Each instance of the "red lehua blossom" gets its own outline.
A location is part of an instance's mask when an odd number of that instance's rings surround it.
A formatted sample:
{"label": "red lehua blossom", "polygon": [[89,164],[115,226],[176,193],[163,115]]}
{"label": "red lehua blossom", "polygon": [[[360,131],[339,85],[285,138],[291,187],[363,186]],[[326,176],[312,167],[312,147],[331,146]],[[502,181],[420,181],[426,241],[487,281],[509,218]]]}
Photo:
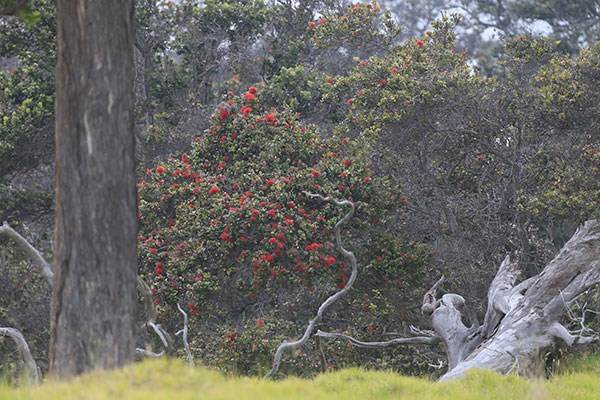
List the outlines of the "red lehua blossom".
{"label": "red lehua blossom", "polygon": [[249,92],[248,91],[245,95],[246,100],[250,101],[254,101],[255,100],[255,96],[251,93]]}
{"label": "red lehua blossom", "polygon": [[362,180],[365,182],[369,182],[371,181],[371,177],[367,177],[369,176],[366,177]]}
{"label": "red lehua blossom", "polygon": [[209,193],[211,194],[215,194],[219,192],[221,190],[216,186],[214,186],[210,188]]}
{"label": "red lehua blossom", "polygon": [[402,195],[400,198],[400,200],[404,202],[407,206],[409,204],[407,200],[406,196]]}
{"label": "red lehua blossom", "polygon": [[277,239],[275,237],[271,237],[268,241],[269,244],[275,244],[277,243]]}
{"label": "red lehua blossom", "polygon": [[264,326],[264,321],[263,319],[259,319],[256,323],[256,327],[259,327]]}
{"label": "red lehua blossom", "polygon": [[269,179],[266,184],[267,187],[269,187],[273,185],[274,183],[275,185],[275,181],[273,179]]}
{"label": "red lehua blossom", "polygon": [[319,18],[318,23],[321,24],[325,23],[327,21],[323,18]]}
{"label": "red lehua blossom", "polygon": [[254,208],[251,212],[252,215],[258,215],[259,213],[259,211],[255,209]]}
{"label": "red lehua blossom", "polygon": [[348,105],[352,105],[353,101],[352,99],[348,99],[347,102]]}
{"label": "red lehua blossom", "polygon": [[349,160],[344,160],[343,164],[347,167],[351,165],[351,161]]}
{"label": "red lehua blossom", "polygon": [[226,118],[230,115],[229,111],[223,108],[219,110],[221,111],[220,112],[219,119],[221,119],[222,120]]}
{"label": "red lehua blossom", "polygon": [[309,25],[311,29],[315,29],[316,27],[316,23],[313,21],[312,20],[309,24]]}
{"label": "red lehua blossom", "polygon": [[148,248],[148,251],[151,253],[157,253],[158,251],[158,249],[154,248]]}
{"label": "red lehua blossom", "polygon": [[159,166],[157,167],[156,167],[155,171],[156,173],[161,174],[165,172],[166,171],[164,167],[163,166]]}
{"label": "red lehua blossom", "polygon": [[333,79],[332,77],[328,77],[327,82],[328,84],[332,84],[333,83]]}
{"label": "red lehua blossom", "polygon": [[249,116],[248,115],[252,110],[252,108],[248,106],[244,106],[241,108],[242,114],[245,117]]}
{"label": "red lehua blossom", "polygon": [[326,267],[330,267],[336,260],[334,256],[329,256],[325,261],[325,265]]}
{"label": "red lehua blossom", "polygon": [[188,163],[189,162],[189,158],[187,154],[188,153],[183,153],[181,157],[181,161],[184,163]]}
{"label": "red lehua blossom", "polygon": [[269,263],[270,263],[274,261],[274,256],[272,254],[268,254],[265,256],[265,260]]}
{"label": "red lehua blossom", "polygon": [[476,161],[479,162],[483,161],[484,160],[484,156],[482,155],[477,155],[476,157]]}
{"label": "red lehua blossom", "polygon": [[265,122],[269,124],[273,124],[275,121],[275,115],[272,113],[265,115]]}
{"label": "red lehua blossom", "polygon": [[318,177],[320,174],[321,173],[317,170],[313,170],[311,173],[314,177]]}
{"label": "red lehua blossom", "polygon": [[249,93],[253,94],[257,93],[258,89],[256,87],[252,86],[248,89],[248,90]]}
{"label": "red lehua blossom", "polygon": [[229,234],[227,232],[223,232],[220,236],[220,239],[224,240],[228,240],[229,238]]}
{"label": "red lehua blossom", "polygon": [[379,85],[381,86],[385,86],[387,85],[387,81],[384,79],[382,79],[378,81]]}
{"label": "red lehua blossom", "polygon": [[415,45],[416,46],[423,47],[425,45],[424,41],[420,40],[416,40]]}
{"label": "red lehua blossom", "polygon": [[393,75],[394,74],[398,72],[397,68],[393,67],[393,69],[392,67],[390,71]]}

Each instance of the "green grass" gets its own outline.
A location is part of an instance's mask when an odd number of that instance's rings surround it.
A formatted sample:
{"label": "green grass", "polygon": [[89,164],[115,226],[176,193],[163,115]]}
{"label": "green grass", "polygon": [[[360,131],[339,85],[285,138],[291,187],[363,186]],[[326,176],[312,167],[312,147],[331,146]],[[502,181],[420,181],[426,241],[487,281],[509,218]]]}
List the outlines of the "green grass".
{"label": "green grass", "polygon": [[313,380],[305,380],[293,378],[273,382],[254,378],[231,378],[203,368],[191,368],[175,360],[150,360],[115,371],[99,371],[65,382],[47,382],[35,387],[12,388],[5,385],[0,387],[0,399],[58,399],[62,400],[75,399],[87,400],[102,399],[178,399],[257,399],[264,400],[325,399],[329,400],[342,399],[441,399],[456,400],[483,399],[489,400],[498,399],[559,399],[596,400],[600,398],[600,357],[596,356],[572,363],[567,372],[548,381],[530,381],[514,376],[502,376],[486,371],[475,371],[459,381],[441,384],[424,379],[401,376],[391,372],[377,372],[358,369],[349,369],[322,375]]}

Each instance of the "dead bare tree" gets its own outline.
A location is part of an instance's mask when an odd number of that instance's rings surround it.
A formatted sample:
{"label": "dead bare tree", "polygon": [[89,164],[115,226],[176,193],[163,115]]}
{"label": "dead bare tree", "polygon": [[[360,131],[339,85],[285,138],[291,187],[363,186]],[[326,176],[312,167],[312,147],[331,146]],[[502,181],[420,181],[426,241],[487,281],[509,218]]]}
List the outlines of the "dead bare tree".
{"label": "dead bare tree", "polygon": [[[582,225],[556,256],[540,274],[516,284],[519,273],[518,264],[506,256],[488,290],[488,305],[482,327],[474,323],[470,328],[463,324],[461,310],[465,304],[464,298],[458,294],[448,293],[438,298],[437,292],[444,281],[443,277],[425,294],[422,307],[423,314],[430,315],[435,335],[443,341],[447,350],[448,370],[441,380],[451,380],[462,376],[466,371],[476,368],[485,368],[501,373],[516,372],[527,376],[538,375],[541,358],[545,350],[560,340],[570,346],[577,343],[588,343],[598,340],[598,334],[586,328],[580,317],[577,321],[579,325],[578,330],[570,331],[559,321],[582,294],[600,283],[600,222],[593,220]],[[344,335],[319,332],[321,337],[347,340],[362,347],[383,347],[381,343],[369,344]],[[412,343],[428,343],[423,339],[408,338],[382,342],[386,345]]]}

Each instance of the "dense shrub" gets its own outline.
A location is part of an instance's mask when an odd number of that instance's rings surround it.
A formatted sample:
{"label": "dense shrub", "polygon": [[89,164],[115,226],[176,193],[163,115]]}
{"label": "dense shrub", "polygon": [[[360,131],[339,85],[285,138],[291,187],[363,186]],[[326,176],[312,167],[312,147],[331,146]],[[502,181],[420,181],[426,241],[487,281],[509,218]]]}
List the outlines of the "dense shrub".
{"label": "dense shrub", "polygon": [[[140,200],[140,249],[141,273],[150,284],[167,326],[173,329],[181,322],[174,306],[178,302],[184,304],[198,327],[202,320],[227,322],[233,326],[263,319],[279,306],[278,315],[285,319],[297,312],[305,321],[314,311],[305,308],[300,296],[307,296],[310,305],[344,285],[349,275],[348,266],[335,249],[333,227],[343,211],[321,201],[307,196],[306,191],[352,200],[358,209],[345,236],[359,258],[363,283],[361,298],[368,298],[371,290],[412,285],[419,280],[421,267],[429,258],[426,248],[385,230],[394,230],[393,222],[409,202],[387,179],[372,174],[363,155],[368,152],[346,137],[323,138],[315,126],[301,124],[298,115],[288,110],[265,107],[261,104],[262,86],[238,95],[229,92],[212,117],[211,127],[198,136],[190,153],[172,158],[148,171],[145,179],[138,184]],[[257,354],[264,357],[259,344],[253,344]],[[254,358],[244,355],[245,363],[253,363]],[[359,309],[369,310],[363,299]],[[249,368],[235,367],[245,372]]]}

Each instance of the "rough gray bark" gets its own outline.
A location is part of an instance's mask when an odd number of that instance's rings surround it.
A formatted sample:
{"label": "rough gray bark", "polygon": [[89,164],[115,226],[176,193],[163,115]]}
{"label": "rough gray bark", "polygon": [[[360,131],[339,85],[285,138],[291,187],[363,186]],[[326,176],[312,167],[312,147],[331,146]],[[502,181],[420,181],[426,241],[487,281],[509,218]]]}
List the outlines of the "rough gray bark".
{"label": "rough gray bark", "polygon": [[92,369],[117,367],[134,360],[134,322],[136,274],[136,240],[137,220],[134,159],[133,106],[133,76],[134,0],[57,0],[57,28],[58,46],[56,92],[56,215],[55,275],[51,317],[50,370],[56,376],[62,378],[78,374]]}

